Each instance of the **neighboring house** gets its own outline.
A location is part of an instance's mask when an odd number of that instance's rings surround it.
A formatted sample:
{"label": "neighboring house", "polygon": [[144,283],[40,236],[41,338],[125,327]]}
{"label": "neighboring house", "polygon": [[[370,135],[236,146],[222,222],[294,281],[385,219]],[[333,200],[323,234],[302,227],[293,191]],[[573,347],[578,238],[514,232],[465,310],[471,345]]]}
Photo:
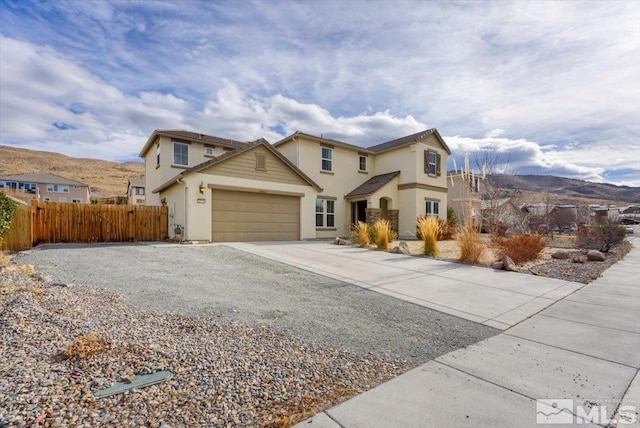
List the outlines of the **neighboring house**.
{"label": "neighboring house", "polygon": [[51,202],[86,203],[90,202],[88,185],[53,174],[49,173],[32,173],[0,177],[0,190],[29,193],[35,196],[38,201]]}
{"label": "neighboring house", "polygon": [[272,145],[262,139],[247,143],[184,131],[154,130],[140,153],[145,160],[146,205],[166,204],[169,209],[170,235],[178,234],[186,240],[220,241],[287,240],[329,238],[348,235],[351,224],[359,220],[372,222],[380,218],[388,219],[401,237],[414,237],[416,217],[427,214],[446,218],[447,198],[446,174],[440,173],[451,151],[435,129],[426,131],[367,148],[297,132]]}
{"label": "neighboring house", "polygon": [[598,205],[589,205],[590,215],[590,224],[604,224],[608,222],[618,222],[620,219],[620,209],[614,206]]}
{"label": "neighboring house", "polygon": [[127,194],[128,204],[133,205],[145,205],[145,183],[144,179],[128,179],[128,185]]}
{"label": "neighboring house", "polygon": [[333,140],[297,132],[275,143],[274,147],[323,188],[316,202],[316,238],[326,238],[348,235],[351,225],[358,221],[373,222],[380,218],[389,220],[393,229],[402,238],[415,237],[417,216],[434,215],[446,220],[447,202],[446,174],[443,173],[450,150],[436,129],[425,131],[365,148]]}
{"label": "neighboring house", "polygon": [[448,172],[447,184],[448,188],[448,206],[452,207],[460,224],[467,224],[469,219],[473,219],[473,223],[479,226],[482,222],[483,196],[485,192],[485,187],[484,180],[480,177],[473,174],[466,174],[455,172]]}
{"label": "neighboring house", "polygon": [[499,198],[501,199],[482,200],[482,229],[488,232],[497,232],[502,234],[507,233],[530,233],[529,215],[526,210],[522,210],[517,205],[512,198]]}

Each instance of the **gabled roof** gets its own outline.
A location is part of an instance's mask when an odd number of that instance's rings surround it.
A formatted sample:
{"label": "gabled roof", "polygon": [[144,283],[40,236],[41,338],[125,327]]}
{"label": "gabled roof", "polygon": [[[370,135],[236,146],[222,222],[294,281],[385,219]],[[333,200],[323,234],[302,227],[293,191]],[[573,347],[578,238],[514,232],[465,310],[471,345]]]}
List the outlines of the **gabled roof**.
{"label": "gabled roof", "polygon": [[39,172],[37,173],[33,173],[17,175],[5,176],[0,177],[0,181],[9,181],[24,182],[44,184],[50,184],[73,185],[83,186],[88,187],[88,185],[77,181],[71,180],[67,178],[54,174],[43,172]]}
{"label": "gabled roof", "polygon": [[226,153],[220,156],[211,159],[183,171],[179,174],[152,191],[152,193],[158,193],[170,187],[184,177],[190,174],[201,171],[212,166],[223,162],[240,154],[248,151],[258,146],[262,146],[266,148],[288,166],[305,181],[317,190],[322,192],[322,188],[309,177],[275,149],[264,139],[262,138],[253,142],[243,144],[243,147]]}
{"label": "gabled roof", "polygon": [[209,135],[183,130],[154,130],[153,132],[143,147],[139,154],[140,157],[144,157],[144,155],[157,138],[161,136],[187,141],[213,145],[235,149],[244,147],[247,143],[229,139],[226,139]]}
{"label": "gabled roof", "polygon": [[362,196],[367,196],[373,194],[400,174],[400,171],[394,171],[394,172],[378,175],[371,178],[364,183],[353,190],[344,197],[346,198],[350,198]]}
{"label": "gabled roof", "polygon": [[432,127],[432,129],[427,130],[403,137],[385,142],[374,146],[368,147],[369,150],[377,154],[411,144],[427,137],[433,134],[437,138],[449,155],[451,154],[451,150],[444,141],[436,129]]}
{"label": "gabled roof", "polygon": [[145,186],[145,181],[142,179],[135,178],[132,178],[128,179],[128,186],[131,187],[139,187],[144,188]]}
{"label": "gabled roof", "polygon": [[354,145],[340,141],[316,136],[298,131],[284,138],[273,144],[274,147],[278,147],[280,145],[292,140],[297,137],[304,137],[316,141],[316,142],[339,146],[350,149],[355,150],[366,153],[373,153],[369,149],[359,146]]}

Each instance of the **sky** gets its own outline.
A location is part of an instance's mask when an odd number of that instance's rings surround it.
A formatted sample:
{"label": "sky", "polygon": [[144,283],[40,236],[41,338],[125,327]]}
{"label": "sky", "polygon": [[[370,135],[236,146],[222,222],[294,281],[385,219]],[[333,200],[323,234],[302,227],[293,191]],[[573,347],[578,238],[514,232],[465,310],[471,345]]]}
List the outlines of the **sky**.
{"label": "sky", "polygon": [[273,143],[298,130],[365,147],[435,127],[452,150],[448,168],[463,165],[465,156],[473,163],[489,155],[510,173],[552,175],[640,187],[640,1],[468,1],[312,1],[80,0],[0,0],[0,144],[115,161],[139,160],[138,153],[154,129],[183,129],[243,141],[264,138]]}

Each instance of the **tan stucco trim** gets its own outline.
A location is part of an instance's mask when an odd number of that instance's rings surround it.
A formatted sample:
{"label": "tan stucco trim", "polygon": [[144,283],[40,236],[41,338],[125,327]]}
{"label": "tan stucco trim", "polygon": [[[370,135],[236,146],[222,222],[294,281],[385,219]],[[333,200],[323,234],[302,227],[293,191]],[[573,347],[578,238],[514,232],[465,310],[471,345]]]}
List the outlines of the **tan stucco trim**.
{"label": "tan stucco trim", "polygon": [[435,191],[447,192],[449,188],[445,187],[437,186],[413,182],[415,183],[410,183],[402,184],[398,185],[398,190],[415,189],[419,189]]}
{"label": "tan stucco trim", "polygon": [[296,192],[279,191],[273,190],[255,189],[237,186],[220,185],[214,184],[209,184],[208,188],[212,189],[236,191],[250,193],[272,194],[275,195],[289,196],[302,197],[306,195],[304,193]]}
{"label": "tan stucco trim", "polygon": [[333,200],[337,200],[338,198],[333,196],[329,196],[319,195],[318,194],[317,199]]}

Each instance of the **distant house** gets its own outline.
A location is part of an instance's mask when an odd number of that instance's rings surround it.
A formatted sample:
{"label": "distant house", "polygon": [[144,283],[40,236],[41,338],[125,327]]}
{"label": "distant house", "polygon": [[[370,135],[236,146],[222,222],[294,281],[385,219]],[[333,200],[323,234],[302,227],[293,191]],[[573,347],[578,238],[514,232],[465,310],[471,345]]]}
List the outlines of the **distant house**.
{"label": "distant house", "polygon": [[481,177],[473,175],[453,172],[448,172],[447,182],[448,190],[448,205],[454,209],[457,218],[461,224],[467,224],[467,217],[473,219],[474,224],[479,226],[482,222],[483,196],[485,192],[485,184]]}
{"label": "distant house", "polygon": [[620,209],[614,206],[598,205],[590,205],[589,207],[591,219],[591,224],[604,224],[608,222],[618,222],[620,219]]}
{"label": "distant house", "polygon": [[486,231],[493,231],[503,233],[530,233],[529,215],[527,211],[521,210],[512,198],[497,198],[499,199],[482,200],[482,228]]}
{"label": "distant house", "polygon": [[88,185],[57,175],[49,173],[31,173],[28,174],[5,176],[0,177],[0,190],[19,193],[21,192],[30,194],[34,196],[36,200],[43,202],[80,203],[90,203],[89,189]]}
{"label": "distant house", "polygon": [[145,205],[145,183],[144,179],[129,179],[127,192],[128,204],[133,205]]}

